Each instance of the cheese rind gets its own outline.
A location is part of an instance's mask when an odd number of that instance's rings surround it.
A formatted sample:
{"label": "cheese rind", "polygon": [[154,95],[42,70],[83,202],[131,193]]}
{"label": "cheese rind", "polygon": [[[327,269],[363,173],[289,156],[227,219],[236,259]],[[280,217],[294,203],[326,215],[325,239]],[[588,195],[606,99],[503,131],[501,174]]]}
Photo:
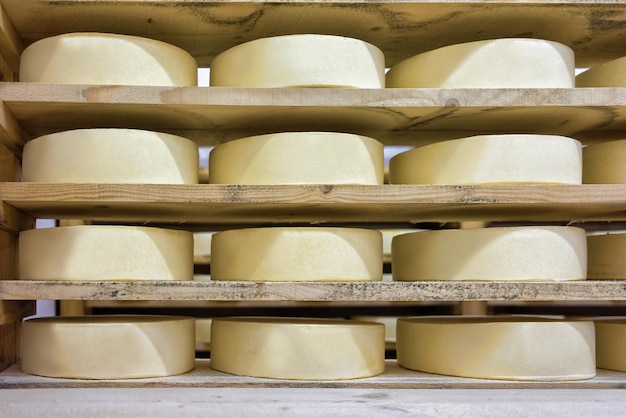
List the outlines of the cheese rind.
{"label": "cheese rind", "polygon": [[623,280],[626,279],[626,233],[610,233],[587,236],[588,266],[588,270],[587,275],[588,279],[606,280],[613,279]]}
{"label": "cheese rind", "polygon": [[507,135],[485,135],[445,141],[423,146],[399,154],[391,159],[389,165],[389,182],[399,184],[459,184],[520,183],[544,183],[581,184],[583,175],[582,158],[582,147],[579,141],[563,136],[511,134]]}
{"label": "cheese rind", "polygon": [[94,32],[92,33],[70,33],[46,38],[33,43],[24,50],[21,56],[19,79],[23,82],[31,82],[73,84],[142,85],[167,86],[197,86],[197,64],[194,58],[184,50],[169,44],[151,39],[133,36]]}
{"label": "cheese rind", "polygon": [[382,281],[382,236],[379,231],[353,228],[300,227],[270,227],[241,229],[218,232],[213,237],[212,245],[211,276],[212,280],[278,281]]}
{"label": "cheese rind", "polygon": [[596,363],[598,368],[614,370],[626,372],[626,318],[613,318],[611,319],[599,319],[595,321],[596,337]]}
{"label": "cheese rind", "polygon": [[210,86],[240,87],[332,87],[381,88],[385,86],[385,65],[383,52],[373,45],[360,40],[338,36],[314,34],[298,34],[263,38],[240,44],[221,53],[211,63]]}
{"label": "cheese rind", "polygon": [[326,132],[284,132],[243,138],[218,145],[211,152],[209,158],[209,183],[220,184],[360,184],[369,185],[382,184],[384,180],[384,148],[381,143],[371,138],[353,134]]}
{"label": "cheese rind", "polygon": [[589,379],[595,376],[595,346],[594,325],[592,321],[568,321],[555,319],[526,317],[457,317],[444,317],[399,318],[397,322],[397,358],[400,366],[417,371],[470,378],[549,381]]}
{"label": "cheese rind", "polygon": [[25,143],[23,154],[22,181],[30,182],[81,183],[131,183],[174,184],[198,184],[198,147],[193,141],[177,136],[164,133],[132,129],[98,128],[72,130],[42,136]]}
{"label": "cheese rind", "polygon": [[125,379],[169,376],[183,373],[193,369],[195,353],[194,340],[194,319],[189,317],[163,316],[99,316],[39,318],[25,321],[23,325],[22,362],[22,370],[26,373],[59,378],[96,379]]}
{"label": "cheese rind", "polygon": [[626,140],[613,141],[586,146],[583,150],[583,183],[590,184],[626,184],[626,164],[623,163],[626,159]]}
{"label": "cheese rind", "polygon": [[193,280],[193,237],[191,232],[187,231],[147,227],[91,225],[72,226],[20,231],[19,240],[19,273],[21,279],[30,280]]}
{"label": "cheese rind", "polygon": [[343,320],[329,320],[274,318],[215,318],[212,323],[211,340],[211,367],[219,371],[237,375],[281,379],[321,380],[352,379],[374,376],[384,371],[385,330],[383,324]]}
{"label": "cheese rind", "polygon": [[394,238],[392,242],[392,269],[393,279],[399,281],[439,280],[514,281],[551,281],[584,280],[586,276],[587,258],[585,231],[581,228],[573,227],[549,226],[545,227],[502,227],[471,229],[457,229],[426,231],[401,235]]}
{"label": "cheese rind", "polygon": [[513,38],[500,39],[471,42],[447,46],[413,56],[392,67],[386,74],[386,86],[393,88],[405,87],[411,88],[574,88],[575,78],[574,52],[568,47],[559,43],[537,39]]}
{"label": "cheese rind", "polygon": [[626,57],[622,57],[593,67],[583,72],[576,76],[576,87],[626,87]]}

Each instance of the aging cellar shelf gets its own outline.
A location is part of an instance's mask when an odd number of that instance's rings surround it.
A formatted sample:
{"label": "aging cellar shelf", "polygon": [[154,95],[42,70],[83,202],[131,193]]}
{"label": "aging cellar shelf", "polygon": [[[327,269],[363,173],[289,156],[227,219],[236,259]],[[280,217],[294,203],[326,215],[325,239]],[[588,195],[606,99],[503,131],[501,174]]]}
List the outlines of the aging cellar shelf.
{"label": "aging cellar shelf", "polygon": [[250,135],[281,131],[314,130],[351,132],[371,136],[388,145],[418,145],[476,134],[521,132],[568,135],[585,142],[621,138],[626,127],[626,88],[516,89],[401,89],[259,88],[64,85],[0,82],[0,93],[4,106],[0,111],[5,132],[0,132],[0,141],[17,150],[30,137],[68,129],[96,127],[122,127],[158,130],[176,134],[192,139],[200,145],[210,145]]}
{"label": "aging cellar shelf", "polygon": [[0,299],[11,300],[59,299],[66,300],[175,300],[252,301],[362,302],[377,301],[400,302],[423,301],[502,300],[511,301],[553,301],[626,300],[626,282],[620,280],[600,281],[548,282],[462,282],[440,281],[396,282],[254,282],[230,281],[131,281],[52,281],[2,280],[0,284]]}

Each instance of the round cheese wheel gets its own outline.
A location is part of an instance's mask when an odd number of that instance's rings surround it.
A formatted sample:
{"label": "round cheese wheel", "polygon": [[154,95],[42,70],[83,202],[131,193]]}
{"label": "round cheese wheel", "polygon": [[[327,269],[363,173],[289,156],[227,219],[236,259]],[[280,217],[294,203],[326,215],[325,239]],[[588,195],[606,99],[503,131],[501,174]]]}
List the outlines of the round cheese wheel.
{"label": "round cheese wheel", "polygon": [[499,227],[487,228],[426,231],[401,235],[392,240],[392,272],[394,280],[403,281],[434,280],[521,281],[551,281],[582,280],[586,278],[587,260],[585,231],[581,228],[556,226],[536,227]]}
{"label": "round cheese wheel", "polygon": [[579,141],[563,136],[510,134],[508,135],[482,135],[430,144],[399,154],[391,159],[389,165],[389,182],[399,184],[458,184],[519,183],[545,183],[582,184],[582,147]]}
{"label": "round cheese wheel", "polygon": [[202,263],[206,264],[210,263],[211,253],[211,247],[212,239],[214,232],[193,232],[194,248],[193,250],[194,254],[194,261],[197,265]]}
{"label": "round cheese wheel", "polygon": [[613,141],[586,146],[583,150],[583,183],[592,184],[626,184],[626,164],[623,163],[626,161],[626,140]]}
{"label": "round cheese wheel", "polygon": [[386,74],[386,86],[393,88],[404,87],[417,88],[574,88],[575,78],[574,52],[568,47],[559,43],[536,39],[508,38],[464,43],[444,47],[416,55],[393,66]]}
{"label": "round cheese wheel", "polygon": [[345,320],[332,320],[281,318],[215,318],[212,323],[211,340],[211,367],[219,371],[237,375],[280,379],[325,380],[362,378],[377,375],[384,371],[384,354],[385,346],[383,324]]}
{"label": "round cheese wheel", "polygon": [[19,273],[21,279],[32,280],[193,280],[193,239],[192,232],[148,227],[92,225],[73,226],[27,230],[19,234]]}
{"label": "round cheese wheel", "polygon": [[626,372],[626,318],[612,318],[610,319],[599,319],[595,321],[596,343],[596,364],[598,368],[614,370]]}
{"label": "round cheese wheel", "polygon": [[212,318],[196,318],[195,323],[195,330],[196,346],[201,349],[207,350],[210,349],[211,336],[211,332]]}
{"label": "round cheese wheel", "polygon": [[526,380],[571,380],[588,379],[595,376],[595,346],[594,325],[592,321],[569,321],[534,317],[469,317],[450,316],[442,317],[400,318],[397,322],[397,358],[400,366],[417,371],[462,377],[490,379]]}
{"label": "round cheese wheel", "polygon": [[78,129],[45,135],[27,142],[23,151],[22,181],[30,182],[81,183],[146,183],[169,184],[198,184],[198,147],[193,141],[177,136],[163,133],[132,129],[100,128],[96,129]]}
{"label": "round cheese wheel", "polygon": [[622,280],[626,279],[626,233],[622,232],[620,233],[611,233],[588,235],[587,240],[588,266],[587,275],[588,279],[596,279],[600,280],[617,279]]}
{"label": "round cheese wheel", "polygon": [[211,274],[212,280],[277,281],[382,281],[382,237],[380,232],[375,230],[348,228],[308,227],[271,227],[269,228],[252,228],[223,231],[213,235]]}
{"label": "round cheese wheel", "polygon": [[352,134],[325,132],[287,132],[243,138],[218,145],[211,152],[209,158],[209,183],[222,184],[384,184],[384,146],[379,142],[370,138]]}
{"label": "round cheese wheel", "polygon": [[184,50],[160,41],[133,36],[92,32],[90,33],[70,33],[42,39],[28,46],[21,55],[19,78],[21,82],[29,82],[77,84],[138,85],[184,86],[197,86],[197,64],[194,58]]}
{"label": "round cheese wheel", "polygon": [[576,87],[626,87],[626,57],[622,57],[591,68],[579,74],[576,78]]}
{"label": "round cheese wheel", "polygon": [[195,349],[194,342],[194,319],[187,317],[165,316],[99,316],[92,316],[39,318],[25,321],[23,325],[22,348],[22,369],[24,373],[59,378],[97,379],[125,379],[169,376],[184,373],[194,368]]}
{"label": "round cheese wheel", "polygon": [[385,80],[385,63],[382,51],[369,43],[360,40],[338,36],[314,34],[299,34],[272,37],[255,40],[238,45],[219,54],[211,63],[210,85],[232,87],[341,87],[366,88],[383,88]]}

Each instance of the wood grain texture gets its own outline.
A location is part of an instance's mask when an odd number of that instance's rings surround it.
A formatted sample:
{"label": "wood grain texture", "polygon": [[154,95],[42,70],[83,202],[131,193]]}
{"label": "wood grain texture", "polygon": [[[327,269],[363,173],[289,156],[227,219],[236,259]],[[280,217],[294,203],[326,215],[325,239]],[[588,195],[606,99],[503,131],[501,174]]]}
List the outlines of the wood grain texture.
{"label": "wood grain texture", "polygon": [[208,67],[215,56],[226,49],[249,40],[270,36],[303,33],[321,33],[353,37],[372,43],[384,51],[389,66],[415,54],[442,46],[469,41],[507,37],[533,37],[557,41],[574,48],[579,66],[583,67],[626,55],[626,47],[619,41],[626,26],[626,6],[623,2],[606,0],[594,1],[579,0],[465,1],[454,0],[442,1],[425,0],[419,1],[364,1],[318,0],[307,2],[296,2],[288,0],[268,1],[150,1],[144,0],[120,1],[112,8],[110,3],[96,0],[62,1],[30,0],[2,0],[2,4],[25,46],[41,38],[68,32],[91,31],[122,33],[154,38],[177,45],[194,55],[201,67]]}
{"label": "wood grain texture", "polygon": [[13,300],[63,299],[68,300],[164,300],[259,301],[358,302],[379,301],[394,302],[486,300],[525,301],[555,301],[626,300],[626,282],[617,280],[604,281],[548,282],[461,282],[439,281],[397,282],[252,282],[230,281],[175,282],[141,281],[45,281],[5,280],[0,282],[0,299]]}
{"label": "wood grain texture", "polygon": [[376,186],[291,185],[261,186],[229,185],[149,185],[23,183],[0,182],[0,197],[6,204],[35,218],[89,219],[112,222],[139,222],[147,225],[167,223],[183,227],[198,224],[209,226],[247,225],[348,223],[399,223],[471,221],[563,221],[626,220],[626,185],[502,185],[480,186],[382,185]]}
{"label": "wood grain texture", "polygon": [[395,360],[386,360],[386,370],[382,375],[361,379],[337,381],[308,381],[253,378],[226,374],[210,369],[210,360],[196,360],[196,366],[194,370],[183,375],[161,378],[108,381],[48,378],[28,375],[21,372],[18,364],[0,374],[0,389],[37,388],[157,388],[182,388],[187,387],[226,388],[330,388],[411,389],[568,389],[626,389],[626,373],[622,373],[599,369],[596,377],[588,380],[553,382],[539,382],[492,380],[451,377],[418,372],[399,367]]}
{"label": "wood grain texture", "polygon": [[4,102],[6,120],[0,122],[10,134],[4,142],[13,141],[13,148],[19,148],[23,141],[16,124],[20,125],[31,137],[68,129],[98,127],[121,127],[156,130],[180,135],[192,139],[200,145],[213,145],[245,136],[282,131],[315,130],[349,132],[371,136],[386,144],[421,145],[441,140],[490,133],[526,133],[566,135],[590,143],[623,137],[626,130],[626,88],[528,89],[399,89],[261,88],[108,86],[67,85],[0,82],[0,96]]}

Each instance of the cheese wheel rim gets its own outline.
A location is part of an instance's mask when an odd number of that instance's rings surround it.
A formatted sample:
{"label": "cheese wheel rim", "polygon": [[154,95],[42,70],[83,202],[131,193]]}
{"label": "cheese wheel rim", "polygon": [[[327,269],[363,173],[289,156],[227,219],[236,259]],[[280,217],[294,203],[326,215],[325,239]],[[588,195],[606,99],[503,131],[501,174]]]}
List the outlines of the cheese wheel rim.
{"label": "cheese wheel rim", "polygon": [[584,148],[582,153],[583,163],[583,184],[626,184],[626,165],[623,163],[626,158],[626,139],[619,140],[589,145]]}

